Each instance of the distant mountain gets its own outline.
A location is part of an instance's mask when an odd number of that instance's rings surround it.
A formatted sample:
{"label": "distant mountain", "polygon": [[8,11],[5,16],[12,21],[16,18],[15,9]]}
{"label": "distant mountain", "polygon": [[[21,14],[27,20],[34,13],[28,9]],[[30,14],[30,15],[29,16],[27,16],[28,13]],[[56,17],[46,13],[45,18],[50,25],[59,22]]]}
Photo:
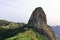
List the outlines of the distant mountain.
{"label": "distant mountain", "polygon": [[52,28],[55,32],[57,39],[60,40],[60,26],[51,26]]}
{"label": "distant mountain", "polygon": [[55,32],[56,36],[60,36],[60,26],[52,26],[52,28]]}

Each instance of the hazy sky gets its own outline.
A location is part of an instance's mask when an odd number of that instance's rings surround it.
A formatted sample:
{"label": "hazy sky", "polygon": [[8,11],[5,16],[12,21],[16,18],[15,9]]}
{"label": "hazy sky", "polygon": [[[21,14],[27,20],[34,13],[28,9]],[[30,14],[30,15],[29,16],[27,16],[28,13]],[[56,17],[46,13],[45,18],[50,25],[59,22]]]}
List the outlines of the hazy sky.
{"label": "hazy sky", "polygon": [[33,10],[37,7],[42,7],[44,10],[47,17],[47,21],[49,25],[60,25],[60,0],[0,0],[0,19],[12,21],[17,22],[23,22],[27,23],[31,15]]}

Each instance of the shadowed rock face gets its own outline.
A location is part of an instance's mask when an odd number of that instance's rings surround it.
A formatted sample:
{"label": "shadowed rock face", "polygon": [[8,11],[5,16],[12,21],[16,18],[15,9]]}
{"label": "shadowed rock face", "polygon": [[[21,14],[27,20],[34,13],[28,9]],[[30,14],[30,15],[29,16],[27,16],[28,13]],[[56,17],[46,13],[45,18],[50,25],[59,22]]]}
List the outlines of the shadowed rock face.
{"label": "shadowed rock face", "polygon": [[39,7],[35,9],[32,14],[29,21],[28,20],[28,25],[33,27],[35,30],[39,31],[39,33],[47,37],[48,39],[49,40],[56,40],[54,32],[51,28],[51,27],[47,25],[47,22],[45,13],[41,7]]}

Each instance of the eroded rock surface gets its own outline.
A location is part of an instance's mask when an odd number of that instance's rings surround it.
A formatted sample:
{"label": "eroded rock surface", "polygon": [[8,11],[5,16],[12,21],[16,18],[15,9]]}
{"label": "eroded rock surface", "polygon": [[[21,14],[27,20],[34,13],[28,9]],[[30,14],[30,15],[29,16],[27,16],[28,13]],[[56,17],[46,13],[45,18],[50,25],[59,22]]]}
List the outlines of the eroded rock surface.
{"label": "eroded rock surface", "polygon": [[39,7],[35,9],[32,14],[28,22],[28,25],[33,27],[35,30],[39,31],[39,33],[47,37],[48,39],[49,40],[56,40],[54,32],[50,26],[48,25],[47,24],[46,15],[42,8],[40,7]]}

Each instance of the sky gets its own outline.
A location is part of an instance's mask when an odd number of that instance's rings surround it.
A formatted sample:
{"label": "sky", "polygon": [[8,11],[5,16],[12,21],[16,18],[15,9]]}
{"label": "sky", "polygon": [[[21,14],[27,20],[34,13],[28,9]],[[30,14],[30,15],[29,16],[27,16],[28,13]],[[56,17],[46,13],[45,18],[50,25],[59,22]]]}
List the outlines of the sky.
{"label": "sky", "polygon": [[0,0],[0,20],[6,20],[16,22],[22,22],[27,23],[34,9],[38,7],[42,7],[47,17],[47,24],[50,25],[60,25],[60,0]]}

